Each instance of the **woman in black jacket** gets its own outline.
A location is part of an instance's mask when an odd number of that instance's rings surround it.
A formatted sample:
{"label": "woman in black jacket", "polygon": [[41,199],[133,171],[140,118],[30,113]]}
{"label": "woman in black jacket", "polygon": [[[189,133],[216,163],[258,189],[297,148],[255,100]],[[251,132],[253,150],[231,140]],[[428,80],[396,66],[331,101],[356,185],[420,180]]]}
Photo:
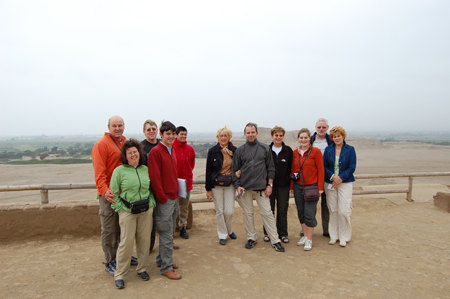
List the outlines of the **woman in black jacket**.
{"label": "woman in black jacket", "polygon": [[226,126],[217,129],[217,135],[218,143],[208,150],[206,166],[206,183],[205,187],[207,191],[207,199],[214,198],[217,222],[217,230],[220,244],[225,246],[228,235],[232,239],[237,239],[236,234],[232,231],[231,224],[234,208],[235,189],[231,179],[231,169],[233,154],[236,149],[230,141],[233,132]]}

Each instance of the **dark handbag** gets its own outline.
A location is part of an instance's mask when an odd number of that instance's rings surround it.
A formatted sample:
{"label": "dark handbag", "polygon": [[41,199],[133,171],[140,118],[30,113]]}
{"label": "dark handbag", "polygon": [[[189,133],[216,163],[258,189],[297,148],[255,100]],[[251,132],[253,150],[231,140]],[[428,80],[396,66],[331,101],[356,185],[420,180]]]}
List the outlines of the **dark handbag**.
{"label": "dark handbag", "polygon": [[214,184],[218,186],[221,186],[226,187],[231,185],[232,179],[231,181],[231,176],[228,176],[219,174],[219,176],[218,174],[214,180]]}
{"label": "dark handbag", "polygon": [[126,207],[129,208],[132,214],[138,214],[146,211],[149,210],[149,200],[148,198],[146,199],[134,202],[131,203],[120,197]]}
{"label": "dark handbag", "polygon": [[305,202],[311,202],[318,201],[320,196],[319,195],[319,191],[317,185],[307,185],[309,186],[304,186],[303,190]]}
{"label": "dark handbag", "polygon": [[[299,161],[301,177],[303,189],[304,200],[307,202],[311,202],[318,201],[320,196],[319,193],[318,186],[316,185],[309,185],[305,186],[303,180],[302,165],[300,162],[300,152],[299,154]],[[312,149],[312,145],[305,159],[304,163],[305,163]]]}

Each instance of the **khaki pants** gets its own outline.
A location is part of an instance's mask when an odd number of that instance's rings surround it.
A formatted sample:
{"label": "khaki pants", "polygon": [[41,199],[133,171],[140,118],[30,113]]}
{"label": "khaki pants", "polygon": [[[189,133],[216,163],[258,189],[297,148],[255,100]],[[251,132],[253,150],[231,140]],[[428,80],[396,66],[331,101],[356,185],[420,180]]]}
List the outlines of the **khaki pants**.
{"label": "khaki pants", "polygon": [[177,229],[179,230],[183,228],[183,227],[186,228],[187,224],[188,215],[189,213],[190,191],[187,191],[187,198],[184,198],[178,197],[178,218]]}
{"label": "khaki pants", "polygon": [[266,197],[264,191],[257,191],[245,190],[245,194],[241,196],[240,205],[243,209],[243,213],[244,223],[247,235],[247,239],[251,239],[257,241],[255,225],[254,224],[254,212],[253,199],[256,199],[260,212],[263,222],[263,224],[271,240],[271,243],[274,244],[280,242],[278,235],[276,226],[274,216],[271,210],[270,199]]}
{"label": "khaki pants", "polygon": [[227,187],[215,186],[212,190],[215,207],[217,223],[217,230],[219,239],[226,239],[232,232],[232,218],[234,211],[234,206],[236,189],[232,185]]}
{"label": "khaki pants", "polygon": [[329,183],[325,183],[325,190],[327,198],[327,202],[330,213],[329,228],[330,239],[342,240],[347,242],[351,240],[352,230],[351,223],[352,203],[352,199],[353,183],[341,183],[336,190],[329,190],[328,187]]}
{"label": "khaki pants", "polygon": [[129,270],[131,258],[135,241],[136,241],[136,249],[138,261],[138,265],[136,269],[137,273],[145,272],[148,262],[149,253],[148,251],[150,244],[150,234],[152,229],[153,217],[152,218],[153,210],[152,206],[148,211],[138,214],[134,214],[122,210],[119,214],[119,222],[121,230],[120,238],[121,238],[116,257],[117,262],[115,276],[115,280],[123,279],[123,278]]}

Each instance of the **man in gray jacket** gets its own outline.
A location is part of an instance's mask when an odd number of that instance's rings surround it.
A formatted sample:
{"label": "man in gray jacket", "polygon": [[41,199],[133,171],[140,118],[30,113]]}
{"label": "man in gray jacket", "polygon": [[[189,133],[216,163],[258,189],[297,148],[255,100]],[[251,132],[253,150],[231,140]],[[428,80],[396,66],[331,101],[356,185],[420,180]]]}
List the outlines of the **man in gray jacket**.
{"label": "man in gray jacket", "polygon": [[[256,231],[254,223],[254,214],[253,199],[256,199],[265,228],[276,251],[281,252],[285,251],[278,237],[274,216],[271,210],[269,197],[272,193],[273,183],[275,176],[275,167],[273,162],[271,150],[268,145],[261,143],[257,140],[258,131],[256,123],[249,123],[245,126],[244,133],[247,141],[235,151],[232,164],[232,177],[233,183],[236,188],[240,199],[239,203],[243,210],[244,223],[246,230],[248,241],[244,247],[251,250],[257,243]],[[235,175],[240,169],[240,175]]]}

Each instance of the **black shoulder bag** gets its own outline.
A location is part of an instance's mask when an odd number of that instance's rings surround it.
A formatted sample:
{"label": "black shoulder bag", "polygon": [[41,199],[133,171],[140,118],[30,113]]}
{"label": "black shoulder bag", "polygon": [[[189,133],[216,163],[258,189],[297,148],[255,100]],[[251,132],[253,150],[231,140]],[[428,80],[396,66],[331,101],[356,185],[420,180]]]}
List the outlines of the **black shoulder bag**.
{"label": "black shoulder bag", "polygon": [[[304,198],[306,202],[311,202],[318,201],[320,196],[319,193],[318,186],[316,185],[309,185],[305,186],[304,183],[302,169],[301,158],[300,153],[298,153],[299,157],[299,161],[301,177],[303,189]],[[312,145],[306,157],[304,162],[302,163],[304,164],[309,156],[312,149]]]}

